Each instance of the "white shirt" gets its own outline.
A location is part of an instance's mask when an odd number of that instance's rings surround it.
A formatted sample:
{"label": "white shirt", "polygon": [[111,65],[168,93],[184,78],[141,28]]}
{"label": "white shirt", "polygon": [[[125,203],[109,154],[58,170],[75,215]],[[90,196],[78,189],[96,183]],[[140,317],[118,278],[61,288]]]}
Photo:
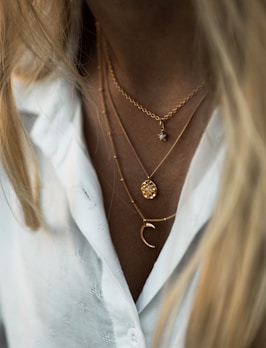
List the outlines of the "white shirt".
{"label": "white shirt", "polygon": [[[82,121],[81,102],[73,86],[64,80],[50,78],[29,89],[15,81],[14,84],[17,106],[32,141],[39,162],[43,185],[41,193],[44,218],[44,224],[37,233],[33,233],[25,226],[17,199],[2,169],[1,172],[0,211],[0,348],[6,347],[1,340],[1,326],[3,325],[9,348],[46,348],[149,347],[160,308],[160,296],[167,281],[178,276],[185,255],[189,253],[198,231],[211,217],[217,197],[223,156],[222,135],[222,123],[218,110],[214,112],[193,159],[183,188],[174,223],[170,234],[148,278],[136,304],[133,301],[111,241],[103,205],[101,190],[96,174],[87,152],[81,129]],[[177,339],[177,347],[182,347],[193,294],[192,289],[184,299],[177,318],[174,335]]]}

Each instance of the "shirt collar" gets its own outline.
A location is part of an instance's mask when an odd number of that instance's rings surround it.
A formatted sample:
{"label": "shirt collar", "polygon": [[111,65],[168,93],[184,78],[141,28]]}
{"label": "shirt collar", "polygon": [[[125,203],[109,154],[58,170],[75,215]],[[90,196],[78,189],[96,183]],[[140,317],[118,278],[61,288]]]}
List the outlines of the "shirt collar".
{"label": "shirt collar", "polygon": [[26,118],[33,115],[30,136],[33,142],[52,163],[66,195],[72,216],[82,233],[106,265],[119,281],[128,294],[128,288],[123,277],[120,265],[111,240],[103,203],[100,185],[86,148],[82,128],[82,108],[81,101],[74,84],[64,79],[48,79],[28,86],[15,79],[13,85],[17,107],[21,114],[26,114]]}
{"label": "shirt collar", "polygon": [[47,156],[54,156],[58,150],[58,146],[63,136],[70,131],[68,127],[75,127],[74,119],[80,106],[80,100],[74,84],[68,79],[51,76],[38,82],[27,84],[17,79],[13,79],[13,88],[16,104],[19,111],[23,114],[31,115],[33,120],[30,128],[30,136],[35,145],[42,149]]}

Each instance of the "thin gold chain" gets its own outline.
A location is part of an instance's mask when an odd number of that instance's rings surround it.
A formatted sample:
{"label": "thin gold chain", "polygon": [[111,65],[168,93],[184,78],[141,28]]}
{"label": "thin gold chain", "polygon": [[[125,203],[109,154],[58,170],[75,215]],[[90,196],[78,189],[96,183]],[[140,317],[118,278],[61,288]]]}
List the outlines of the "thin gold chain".
{"label": "thin gold chain", "polygon": [[189,102],[192,97],[196,95],[203,87],[204,86],[204,82],[202,82],[190,93],[171,110],[166,114],[164,116],[160,116],[149,110],[139,102],[130,95],[121,85],[118,81],[111,60],[107,47],[105,40],[104,41],[105,54],[106,58],[109,72],[110,72],[111,78],[114,85],[123,97],[124,97],[133,105],[139,110],[144,113],[148,116],[155,120],[160,122],[164,122],[168,120],[178,112],[183,106]]}
{"label": "thin gold chain", "polygon": [[[131,203],[140,217],[143,223],[148,222],[163,222],[172,219],[176,216],[176,213],[170,215],[166,217],[160,218],[146,218],[136,203],[129,189],[125,179],[119,162],[117,153],[115,145],[113,139],[110,124],[107,113],[106,101],[104,93],[104,81],[106,80],[104,74],[102,56],[102,49],[100,39],[100,35],[98,32],[98,41],[97,45],[98,55],[98,61],[99,83],[99,92],[101,93],[102,105],[102,113],[105,119],[106,124],[109,137],[113,153],[113,157],[115,161],[116,165],[120,178],[120,179],[129,198]],[[98,31],[100,30],[98,26]]]}
{"label": "thin gold chain", "polygon": [[142,162],[135,149],[125,129],[121,120],[113,99],[111,95],[108,79],[106,79],[106,86],[107,84],[106,92],[115,116],[118,123],[128,143],[138,162],[141,167],[147,178],[151,179],[167,159],[181,138],[185,131],[188,127],[196,113],[196,112],[205,99],[207,95],[207,93],[206,92],[197,104],[183,128],[170,148],[166,153],[161,160],[150,174],[148,174],[148,173]]}

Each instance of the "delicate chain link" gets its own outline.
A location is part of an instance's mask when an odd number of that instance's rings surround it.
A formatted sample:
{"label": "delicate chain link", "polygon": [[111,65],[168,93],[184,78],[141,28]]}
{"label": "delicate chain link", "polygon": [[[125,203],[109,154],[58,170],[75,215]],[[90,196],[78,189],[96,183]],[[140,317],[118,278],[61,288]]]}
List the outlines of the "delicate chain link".
{"label": "delicate chain link", "polygon": [[164,116],[160,116],[147,109],[146,107],[142,105],[135,99],[131,96],[129,94],[119,83],[115,73],[105,41],[104,42],[105,52],[108,68],[114,85],[121,94],[124,97],[133,105],[139,110],[144,113],[148,116],[157,121],[164,122],[166,121],[176,114],[178,110],[179,110],[194,96],[203,88],[204,84],[204,82],[202,82],[190,93],[171,110],[166,114]]}
{"label": "delicate chain link", "polygon": [[174,142],[170,148],[159,162],[152,172],[149,175],[134,147],[125,129],[119,116],[119,114],[115,105],[112,97],[111,94],[108,81],[106,83],[107,86],[106,91],[112,108],[115,116],[120,127],[130,147],[142,169],[145,174],[149,179],[153,177],[154,175],[167,159],[179,141],[192,120],[196,112],[205,99],[207,95],[207,93],[205,93],[195,107],[191,115],[178,135]]}
{"label": "delicate chain link", "polygon": [[[142,219],[143,223],[148,222],[163,222],[172,219],[176,216],[176,213],[170,215],[166,217],[160,218],[146,218],[138,206],[135,202],[130,192],[127,184],[124,177],[118,158],[116,151],[115,145],[113,139],[109,121],[107,116],[106,109],[106,101],[104,96],[103,81],[104,81],[102,65],[103,64],[102,59],[100,39],[98,33],[98,41],[97,45],[98,53],[98,58],[99,80],[99,92],[101,93],[102,103],[103,108],[102,113],[105,117],[105,120],[108,131],[109,138],[111,143],[113,153],[113,157],[115,161],[118,172],[120,177],[120,181],[121,181],[128,196],[133,206],[140,217]],[[100,30],[98,27],[98,31]]]}

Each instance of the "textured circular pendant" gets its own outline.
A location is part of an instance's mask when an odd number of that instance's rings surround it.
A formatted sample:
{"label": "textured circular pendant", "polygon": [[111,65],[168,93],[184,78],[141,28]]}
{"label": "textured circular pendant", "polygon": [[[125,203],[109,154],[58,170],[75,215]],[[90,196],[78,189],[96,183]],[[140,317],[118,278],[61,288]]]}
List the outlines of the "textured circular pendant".
{"label": "textured circular pendant", "polygon": [[144,198],[149,199],[153,199],[157,196],[158,190],[156,185],[152,180],[148,179],[141,184],[141,191]]}

